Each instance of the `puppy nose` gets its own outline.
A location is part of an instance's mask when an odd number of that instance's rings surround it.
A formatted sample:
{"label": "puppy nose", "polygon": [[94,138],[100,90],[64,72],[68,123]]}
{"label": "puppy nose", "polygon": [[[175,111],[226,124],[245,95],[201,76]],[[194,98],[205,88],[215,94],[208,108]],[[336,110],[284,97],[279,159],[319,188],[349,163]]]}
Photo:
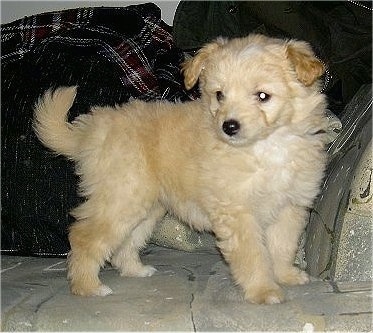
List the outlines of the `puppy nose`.
{"label": "puppy nose", "polygon": [[237,120],[232,119],[225,121],[222,126],[223,132],[230,136],[233,136],[239,132],[240,128],[240,124]]}

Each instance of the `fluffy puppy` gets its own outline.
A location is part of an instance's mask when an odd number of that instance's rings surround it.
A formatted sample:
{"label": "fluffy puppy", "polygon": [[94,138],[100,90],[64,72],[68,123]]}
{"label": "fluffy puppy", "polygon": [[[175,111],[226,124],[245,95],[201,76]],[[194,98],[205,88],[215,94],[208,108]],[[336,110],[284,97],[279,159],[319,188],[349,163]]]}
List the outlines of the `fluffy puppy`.
{"label": "fluffy puppy", "polygon": [[71,226],[69,237],[71,251],[68,258],[68,276],[72,293],[79,295],[108,295],[113,291],[99,281],[98,274],[101,266],[108,260],[118,268],[122,276],[151,276],[156,269],[141,263],[138,252],[151,234],[155,224],[168,210],[197,230],[210,230],[216,235],[217,244],[229,265],[235,282],[242,287],[246,299],[255,303],[279,303],[285,299],[280,284],[303,284],[309,281],[307,274],[293,266],[298,239],[307,221],[307,212],[319,190],[326,159],[323,132],[327,126],[324,111],[326,103],[317,81],[324,71],[323,64],[317,59],[308,44],[302,41],[273,39],[258,34],[247,37],[229,40],[219,39],[206,45],[192,58],[183,64],[186,88],[191,88],[199,81],[202,96],[199,100],[183,103],[156,102],[148,103],[137,101],[114,108],[105,107],[93,108],[90,114],[81,115],[71,123],[67,123],[67,115],[75,97],[76,87],[60,88],[53,92],[48,91],[36,107],[34,127],[38,137],[44,145],[76,162],[76,172],[81,177],[80,192],[87,200],[71,212],[77,221]]}

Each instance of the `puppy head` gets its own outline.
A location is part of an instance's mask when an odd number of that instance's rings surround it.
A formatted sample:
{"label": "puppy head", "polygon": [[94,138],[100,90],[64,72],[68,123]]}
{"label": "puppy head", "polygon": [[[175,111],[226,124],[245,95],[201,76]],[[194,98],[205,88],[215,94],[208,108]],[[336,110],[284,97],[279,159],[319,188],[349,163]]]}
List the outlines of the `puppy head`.
{"label": "puppy head", "polygon": [[318,79],[324,72],[324,66],[315,56],[310,46],[304,42],[292,40],[284,40],[266,37],[262,35],[250,35],[245,38],[238,38],[229,40],[219,39],[203,47],[195,56],[184,63],[182,69],[185,79],[185,85],[187,89],[191,88],[199,81],[203,101],[214,117],[217,132],[220,138],[232,145],[245,145],[265,137],[278,128],[306,118],[316,110],[324,107],[324,97],[318,93],[319,87]]}

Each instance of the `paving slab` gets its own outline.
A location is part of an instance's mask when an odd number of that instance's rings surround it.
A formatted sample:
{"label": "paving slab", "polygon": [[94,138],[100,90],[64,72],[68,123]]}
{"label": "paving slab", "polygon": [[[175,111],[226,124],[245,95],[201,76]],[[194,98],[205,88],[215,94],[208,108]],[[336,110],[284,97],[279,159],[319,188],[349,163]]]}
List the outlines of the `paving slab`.
{"label": "paving slab", "polygon": [[1,291],[1,325],[2,331],[195,331],[372,331],[372,306],[371,283],[355,281],[343,283],[332,283],[315,279],[306,286],[286,287],[286,302],[278,305],[254,305],[244,301],[241,290],[233,282],[226,264],[218,252],[195,252],[191,253],[159,247],[150,246],[143,255],[143,261],[156,267],[158,271],[151,278],[121,278],[117,271],[108,266],[101,273],[102,280],[113,289],[114,294],[106,297],[91,297],[87,298],[70,295],[66,279],[66,263],[64,258],[34,258],[2,256]]}

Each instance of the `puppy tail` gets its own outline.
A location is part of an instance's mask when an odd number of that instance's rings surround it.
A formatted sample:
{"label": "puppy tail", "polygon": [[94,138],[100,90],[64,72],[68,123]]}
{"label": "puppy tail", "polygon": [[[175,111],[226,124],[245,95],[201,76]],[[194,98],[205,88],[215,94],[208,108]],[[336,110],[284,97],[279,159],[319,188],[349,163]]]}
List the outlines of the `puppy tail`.
{"label": "puppy tail", "polygon": [[53,92],[52,90],[48,90],[38,102],[35,108],[33,126],[35,132],[40,141],[47,147],[59,154],[69,157],[73,157],[76,149],[76,141],[75,136],[73,133],[73,125],[67,122],[67,117],[68,113],[75,99],[77,87],[62,87],[57,89]]}

